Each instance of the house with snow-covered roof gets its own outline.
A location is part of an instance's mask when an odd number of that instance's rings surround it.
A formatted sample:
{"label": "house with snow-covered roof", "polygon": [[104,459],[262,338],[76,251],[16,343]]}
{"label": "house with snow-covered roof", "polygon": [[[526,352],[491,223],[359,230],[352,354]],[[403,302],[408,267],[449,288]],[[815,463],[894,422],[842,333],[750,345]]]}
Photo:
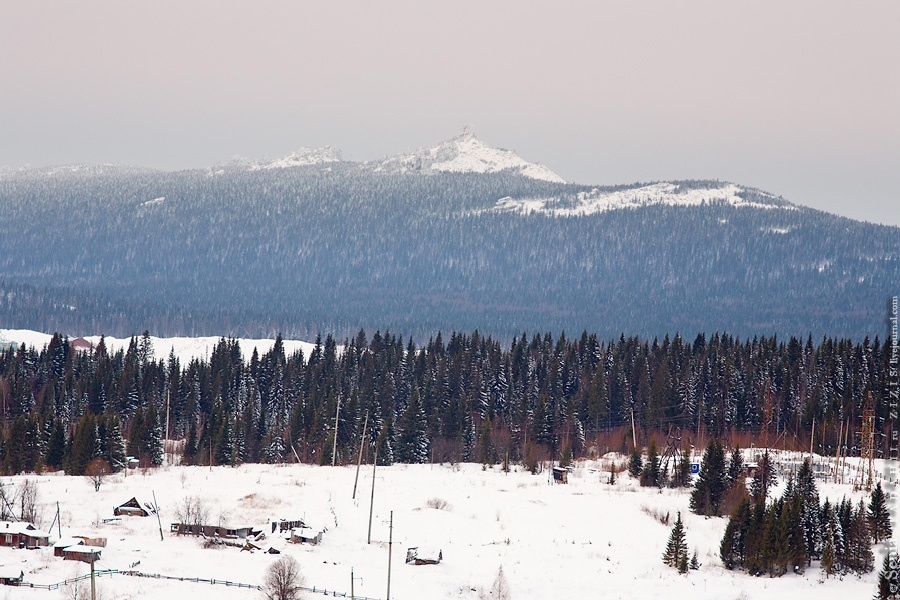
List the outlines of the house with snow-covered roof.
{"label": "house with snow-covered roof", "polygon": [[36,528],[33,524],[25,522],[18,522],[0,521],[0,546],[23,548],[35,548],[49,545],[49,533],[44,532]]}
{"label": "house with snow-covered roof", "polygon": [[148,516],[155,513],[155,507],[148,503],[140,501],[135,497],[132,497],[131,499],[120,505],[114,508],[113,512],[115,516]]}
{"label": "house with snow-covered roof", "polygon": [[23,581],[24,573],[20,565],[16,564],[17,565],[0,565],[0,585],[17,586]]}

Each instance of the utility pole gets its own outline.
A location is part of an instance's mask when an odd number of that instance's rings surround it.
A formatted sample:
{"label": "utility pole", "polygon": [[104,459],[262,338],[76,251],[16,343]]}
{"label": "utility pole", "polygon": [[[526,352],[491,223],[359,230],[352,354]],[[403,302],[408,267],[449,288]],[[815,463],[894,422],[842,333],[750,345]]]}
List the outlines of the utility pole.
{"label": "utility pole", "polygon": [[769,446],[769,431],[772,418],[773,407],[770,388],[770,383],[768,379],[766,382],[764,396],[764,417],[765,421],[764,440],[764,444],[767,449]]}
{"label": "utility pole", "polygon": [[367,544],[371,544],[371,533],[373,513],[374,499],[375,476],[377,464],[377,460],[378,448],[376,444],[374,456],[373,465],[373,471],[371,492],[370,507],[370,511],[368,527],[368,535]]}
{"label": "utility pole", "polygon": [[164,541],[163,533],[161,525],[159,505],[156,498],[155,493],[155,489],[152,493],[154,502],[155,510],[158,521],[159,530],[161,541]]}
{"label": "utility pole", "polygon": [[388,556],[387,584],[386,600],[390,600],[390,589],[391,567],[392,545],[392,520],[393,510],[390,513],[389,535]]}
{"label": "utility pole", "polygon": [[633,436],[633,443],[635,450],[637,447],[637,441],[635,429],[634,415],[634,411],[632,407],[631,412],[631,420]]}
{"label": "utility pole", "polygon": [[[352,567],[351,568],[351,600],[355,600],[355,590],[354,592],[355,579],[357,579],[354,575],[354,571]],[[362,581],[362,577],[358,578]]]}
{"label": "utility pole", "polygon": [[364,428],[362,438],[360,442],[358,465],[356,472],[353,491],[352,498],[354,501],[357,488],[359,472],[360,470],[364,445],[366,442],[366,435],[368,415],[368,410],[365,416],[364,424]]}
{"label": "utility pole", "polygon": [[95,566],[96,556],[92,555],[90,561],[90,565],[91,573],[90,571],[91,581],[91,596],[92,600],[96,600],[95,575]]}
{"label": "utility pole", "polygon": [[840,424],[839,437],[837,443],[835,462],[835,472],[834,483],[837,483],[838,472],[840,465],[840,459],[841,445],[843,434],[843,419]]}
{"label": "utility pole", "polygon": [[812,430],[810,442],[810,463],[812,463],[813,457],[813,445],[815,430],[815,420],[813,417],[812,426]]}
{"label": "utility pole", "polygon": [[336,456],[337,435],[339,418],[340,406],[341,397],[338,394],[337,403],[336,416],[335,421],[334,436],[334,440],[332,456],[332,466],[335,466]]}
{"label": "utility pole", "polygon": [[166,459],[167,463],[171,464],[171,461],[169,459],[168,447],[169,433],[169,418],[170,398],[170,394],[171,390],[170,387],[167,389],[166,412],[165,437],[164,446]]}
{"label": "utility pole", "polygon": [[864,406],[862,420],[863,420],[860,444],[861,449],[860,460],[860,487],[865,487],[866,490],[871,490],[873,477],[874,445],[874,430],[875,414],[871,397],[871,392],[869,392]]}

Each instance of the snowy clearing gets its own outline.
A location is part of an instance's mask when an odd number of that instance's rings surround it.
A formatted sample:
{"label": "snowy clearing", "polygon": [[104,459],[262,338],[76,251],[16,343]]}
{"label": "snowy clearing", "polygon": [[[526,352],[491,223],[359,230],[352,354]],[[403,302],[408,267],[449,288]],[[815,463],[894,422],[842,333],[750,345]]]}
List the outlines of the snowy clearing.
{"label": "snowy clearing", "polygon": [[[724,570],[717,555],[726,519],[696,517],[688,511],[689,490],[641,488],[624,472],[613,486],[607,483],[609,461],[581,461],[569,475],[569,485],[550,484],[549,470],[535,476],[516,468],[510,473],[477,465],[396,465],[377,469],[371,546],[366,543],[373,467],[362,467],[355,501],[351,499],[356,468],[301,465],[245,465],[237,467],[169,467],[109,476],[97,493],[86,478],[51,474],[4,478],[8,494],[28,479],[37,482],[42,528],[49,528],[59,502],[63,537],[79,535],[109,539],[96,569],[128,569],[179,577],[197,577],[260,585],[267,567],[279,557],[262,551],[273,546],[298,560],[309,586],[349,594],[352,568],[357,596],[385,599],[387,583],[389,520],[393,510],[392,599],[486,599],[501,566],[514,598],[618,598],[765,599],[820,600],[871,597],[877,574],[824,581],[816,565],[801,576],[791,574],[775,579]],[[209,510],[210,524],[249,525],[266,533],[261,550],[250,552],[231,547],[204,549],[200,538],[169,534],[176,508],[186,496],[199,498]],[[201,599],[262,597],[258,591],[215,585],[109,575],[97,579],[103,598],[165,598],[190,596]],[[21,565],[26,582],[49,584],[89,571],[87,565],[53,557],[53,549],[23,550],[0,547],[0,565]],[[651,513],[670,514],[672,523],[681,510],[690,551],[697,549],[701,568],[683,576],[660,561],[671,527],[660,524]],[[281,519],[313,522],[327,527],[320,546],[289,544],[271,529],[271,522]],[[116,506],[133,497],[152,502],[154,491],[160,506],[164,542],[155,517],[126,517],[106,523]],[[440,565],[405,565],[406,551],[413,546],[442,552]],[[5,598],[58,598],[62,591],[0,587]],[[845,495],[858,500],[865,492],[853,492],[849,485],[819,483],[820,495],[838,499]],[[60,536],[54,525],[51,544]]]}
{"label": "snowy clearing", "polygon": [[[163,338],[150,336],[155,360],[166,360],[172,351],[181,364],[186,364],[195,359],[208,360],[215,347],[222,338],[213,336],[209,337],[185,337]],[[33,347],[40,352],[50,341],[53,335],[29,330],[0,329],[0,343],[24,344],[29,348]],[[275,343],[274,339],[242,339],[238,339],[244,361],[249,361],[255,348],[260,355],[271,350]],[[307,358],[315,346],[314,343],[295,340],[283,340],[285,354],[289,356],[301,350]],[[132,338],[122,338],[104,337],[104,343],[110,353],[127,349]],[[94,347],[99,343],[101,336],[87,336],[83,338]],[[70,343],[78,336],[69,335]],[[342,351],[342,346],[338,346],[338,352]]]}

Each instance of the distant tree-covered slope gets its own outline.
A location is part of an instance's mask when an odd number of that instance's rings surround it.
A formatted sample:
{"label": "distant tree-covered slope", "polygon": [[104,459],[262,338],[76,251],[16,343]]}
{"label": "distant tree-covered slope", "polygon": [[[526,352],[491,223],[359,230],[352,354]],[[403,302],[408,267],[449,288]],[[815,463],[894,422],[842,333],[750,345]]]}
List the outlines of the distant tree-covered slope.
{"label": "distant tree-covered slope", "polygon": [[[884,303],[900,279],[900,229],[851,220],[793,205],[753,189],[728,185],[732,199],[723,201],[725,184],[711,181],[676,182],[670,186],[682,196],[658,196],[660,186],[587,187],[534,179],[512,170],[489,173],[391,171],[364,164],[335,161],[316,165],[255,170],[237,165],[207,170],[164,172],[113,168],[6,174],[0,181],[0,312],[5,326],[125,335],[148,328],[159,334],[309,335],[317,330],[347,336],[361,327],[405,332],[420,339],[439,330],[480,331],[508,338],[524,330],[593,331],[606,336],[622,331],[649,336],[672,332],[727,330],[739,335],[770,334],[861,336],[884,332]],[[20,299],[42,297],[38,305]]]}

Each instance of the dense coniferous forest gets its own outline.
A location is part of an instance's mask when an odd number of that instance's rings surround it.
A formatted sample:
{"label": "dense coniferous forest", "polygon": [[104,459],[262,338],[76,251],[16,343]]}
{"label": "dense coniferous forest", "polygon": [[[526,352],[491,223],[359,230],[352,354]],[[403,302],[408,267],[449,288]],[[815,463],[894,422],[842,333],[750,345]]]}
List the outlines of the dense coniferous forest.
{"label": "dense coniferous forest", "polygon": [[[168,173],[115,167],[3,174],[0,181],[0,318],[5,327],[125,337],[149,329],[155,335],[222,335],[311,339],[318,333],[349,337],[361,328],[404,331],[421,344],[438,331],[483,331],[507,342],[522,331],[594,331],[607,338],[623,331],[650,338],[677,330],[688,336],[716,330],[742,335],[828,335],[861,339],[883,331],[884,305],[900,275],[898,228],[864,223],[797,206],[751,188],[740,188],[746,207],[714,202],[696,206],[653,205],[567,217],[496,210],[500,199],[545,198],[554,207],[570,207],[579,193],[626,191],[638,185],[599,188],[539,181],[506,171],[492,174],[389,172],[358,163],[338,162],[322,165],[258,171],[233,165],[215,169]],[[716,181],[681,181],[677,190],[716,190],[726,185]]]}
{"label": "dense coniferous forest", "polygon": [[[508,346],[478,333],[438,335],[420,347],[399,335],[361,332],[339,345],[331,335],[319,340],[309,355],[286,355],[280,337],[270,352],[243,357],[236,340],[222,338],[208,360],[181,364],[174,355],[155,362],[149,335],[133,339],[128,349],[111,355],[102,342],[90,352],[76,352],[58,333],[44,350],[12,347],[0,354],[0,408],[5,425],[2,453],[5,474],[50,467],[80,475],[98,457],[119,469],[127,452],[149,465],[163,462],[163,439],[182,440],[178,450],[187,464],[296,461],[331,463],[337,429],[337,463],[353,462],[362,440],[370,455],[377,448],[378,462],[475,461],[481,462],[520,461],[532,467],[537,461],[631,448],[632,414],[639,445],[647,445],[655,435],[680,426],[682,443],[699,445],[709,436],[738,441],[759,438],[765,425],[764,404],[770,398],[769,440],[773,446],[808,448],[814,421],[817,451],[834,454],[840,427],[858,429],[863,401],[871,392],[880,432],[889,434],[886,386],[890,346],[877,340],[752,338],[744,341],[727,333],[647,340],[624,336],[606,341],[586,332],[577,337],[519,334]],[[881,453],[889,435],[877,438]]]}

